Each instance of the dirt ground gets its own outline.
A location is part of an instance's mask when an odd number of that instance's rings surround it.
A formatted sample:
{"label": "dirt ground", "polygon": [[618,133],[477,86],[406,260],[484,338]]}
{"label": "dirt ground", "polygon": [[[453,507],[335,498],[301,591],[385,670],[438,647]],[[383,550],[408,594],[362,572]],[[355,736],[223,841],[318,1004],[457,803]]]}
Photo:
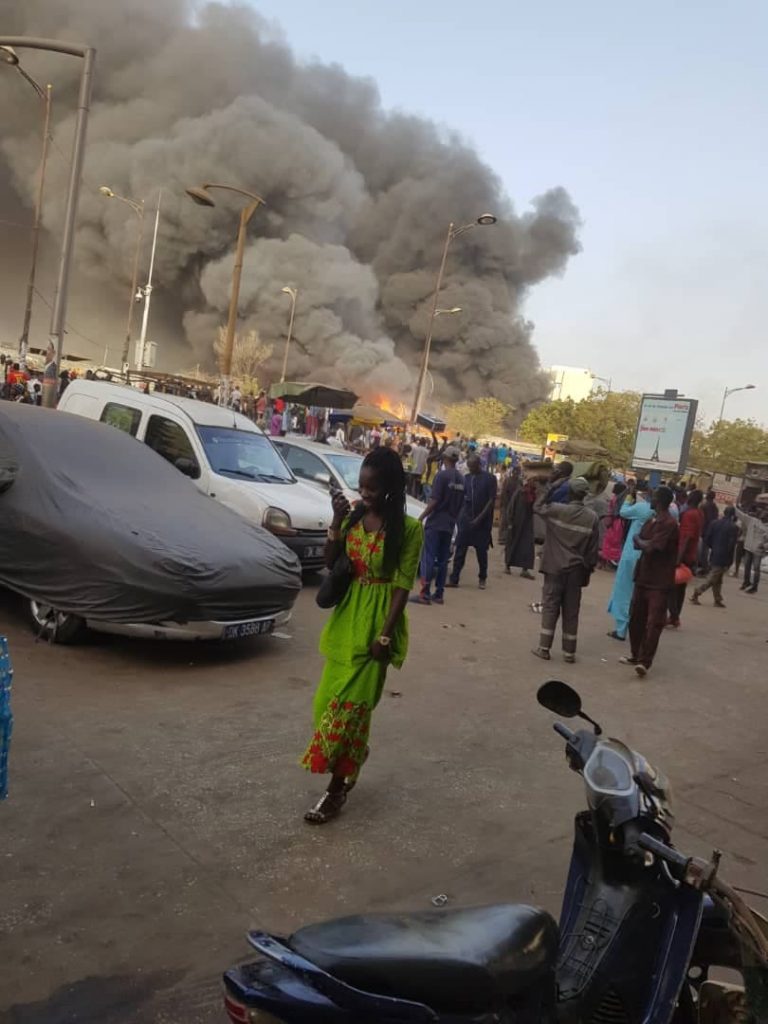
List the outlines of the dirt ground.
{"label": "dirt ground", "polygon": [[528,607],[540,584],[500,574],[497,552],[488,591],[477,591],[471,565],[443,608],[411,608],[412,652],[403,672],[391,672],[374,724],[371,760],[341,819],[320,830],[304,825],[302,815],[322,786],[296,764],[308,737],[312,690],[321,668],[316,641],[324,617],[305,588],[286,635],[237,646],[194,647],[95,637],[76,649],[35,644],[13,597],[0,596],[0,632],[8,633],[15,671],[10,798],[0,806],[0,1020],[5,1024],[206,1024],[223,1021],[219,980],[223,968],[248,955],[243,933],[256,926],[283,933],[312,920],[364,910],[429,907],[432,897],[445,893],[451,905],[520,900],[538,903],[557,913],[565,875],[574,813],[584,804],[581,782],[566,768],[550,715],[535,703],[535,688],[548,677],[563,678],[578,687],[591,714],[665,770],[676,787],[679,847],[703,855],[721,846],[726,878],[757,888],[768,886],[768,735],[766,731],[766,596],[743,596],[729,579],[724,609],[685,607],[682,630],[663,635],[656,667],[644,682],[616,662],[624,647],[606,636],[610,621],[604,611],[611,579],[600,572],[585,594],[578,664],[566,667],[556,654],[549,668],[531,656],[539,619]]}

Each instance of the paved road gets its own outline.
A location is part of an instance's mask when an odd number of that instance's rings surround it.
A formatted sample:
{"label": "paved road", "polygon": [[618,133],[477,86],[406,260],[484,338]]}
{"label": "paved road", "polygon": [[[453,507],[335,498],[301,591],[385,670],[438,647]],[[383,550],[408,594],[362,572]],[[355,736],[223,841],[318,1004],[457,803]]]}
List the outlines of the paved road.
{"label": "paved road", "polygon": [[435,894],[447,893],[452,905],[525,899],[557,911],[569,850],[573,814],[583,803],[580,781],[566,769],[550,716],[534,703],[535,687],[550,674],[578,685],[592,714],[666,770],[676,785],[679,845],[705,855],[715,843],[724,849],[727,876],[748,886],[768,885],[768,743],[765,727],[766,602],[739,594],[729,580],[726,611],[686,607],[681,632],[663,636],[658,665],[644,683],[615,662],[622,647],[605,636],[609,623],[603,612],[610,580],[600,573],[586,594],[579,664],[566,668],[556,657],[549,670],[530,655],[539,619],[527,608],[539,586],[495,571],[486,593],[464,584],[443,608],[413,608],[413,653],[403,673],[392,672],[376,721],[371,759],[342,819],[317,831],[300,819],[320,786],[296,766],[307,736],[311,695],[321,664],[315,645],[322,619],[310,589],[302,593],[288,639],[257,640],[243,647],[185,647],[99,637],[76,649],[34,644],[12,598],[0,596],[0,621],[8,633],[16,669],[14,738],[10,799],[0,806],[0,1020],[5,1024],[208,1024],[221,1020],[219,972],[247,953],[242,934],[252,925],[287,932],[303,922],[362,909],[425,908]]}

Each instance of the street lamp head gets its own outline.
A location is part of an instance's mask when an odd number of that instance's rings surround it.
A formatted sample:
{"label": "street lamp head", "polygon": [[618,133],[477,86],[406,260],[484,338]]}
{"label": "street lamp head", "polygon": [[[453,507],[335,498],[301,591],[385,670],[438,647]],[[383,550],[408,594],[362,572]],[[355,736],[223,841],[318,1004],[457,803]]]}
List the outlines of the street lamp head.
{"label": "street lamp head", "polygon": [[19,57],[13,47],[4,45],[0,47],[0,52],[5,62],[13,66],[19,66]]}
{"label": "street lamp head", "polygon": [[463,312],[462,307],[455,306],[457,307],[447,308],[439,308],[435,310],[435,316],[444,315],[453,315]]}
{"label": "street lamp head", "polygon": [[492,225],[497,222],[497,217],[489,213],[484,213],[477,218],[477,224],[483,226]]}
{"label": "street lamp head", "polygon": [[750,384],[751,385],[746,385],[744,388],[744,390],[752,390],[756,388],[756,385]]}
{"label": "street lamp head", "polygon": [[203,187],[189,187],[185,189],[187,195],[197,204],[208,207],[214,207],[215,203],[209,192]]}
{"label": "street lamp head", "polygon": [[103,185],[99,187],[99,192],[106,197],[110,198],[114,198],[115,194],[112,189],[107,186]]}
{"label": "street lamp head", "polygon": [[297,296],[297,289],[293,287],[289,286],[285,286],[280,290],[284,293],[289,294],[291,298],[295,300]]}

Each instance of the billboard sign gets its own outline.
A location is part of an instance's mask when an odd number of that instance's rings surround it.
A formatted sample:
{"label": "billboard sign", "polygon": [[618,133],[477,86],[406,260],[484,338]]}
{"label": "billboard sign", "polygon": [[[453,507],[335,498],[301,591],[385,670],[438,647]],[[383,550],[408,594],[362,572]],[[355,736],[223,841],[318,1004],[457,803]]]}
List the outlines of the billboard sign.
{"label": "billboard sign", "polygon": [[668,397],[645,394],[642,398],[632,460],[632,468],[671,474],[679,473],[685,468],[697,411],[697,401],[693,399]]}
{"label": "billboard sign", "polygon": [[715,501],[722,505],[729,504],[735,505],[739,498],[743,484],[743,477],[727,475],[722,473],[714,473],[711,486],[715,493]]}

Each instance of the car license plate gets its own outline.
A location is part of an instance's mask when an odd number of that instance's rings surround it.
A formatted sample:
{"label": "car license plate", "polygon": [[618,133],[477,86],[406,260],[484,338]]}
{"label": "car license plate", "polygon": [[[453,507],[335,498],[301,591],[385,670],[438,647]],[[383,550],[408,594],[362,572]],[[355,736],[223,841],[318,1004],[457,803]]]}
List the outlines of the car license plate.
{"label": "car license plate", "polygon": [[267,634],[273,631],[275,624],[275,619],[266,619],[239,623],[226,626],[224,632],[224,640],[243,638]]}
{"label": "car license plate", "polygon": [[310,559],[319,558],[323,557],[325,549],[325,545],[321,545],[319,546],[311,546],[304,549],[304,559]]}

